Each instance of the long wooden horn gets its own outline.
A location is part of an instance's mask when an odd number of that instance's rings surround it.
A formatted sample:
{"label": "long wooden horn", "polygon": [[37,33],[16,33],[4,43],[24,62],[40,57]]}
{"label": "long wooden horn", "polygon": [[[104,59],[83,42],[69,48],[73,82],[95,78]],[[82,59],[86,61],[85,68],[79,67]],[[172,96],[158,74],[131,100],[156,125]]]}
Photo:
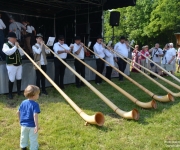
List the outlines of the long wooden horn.
{"label": "long wooden horn", "polygon": [[128,112],[126,112],[120,109],[114,104],[106,97],[93,86],[80,75],[72,68],[65,62],[55,53],[45,45],[45,47],[47,47],[51,52],[53,54],[69,69],[71,71],[84,83],[100,98],[101,99],[112,109],[113,109],[115,113],[116,113],[122,117],[128,119],[132,119],[137,120],[139,119],[139,115],[138,110],[134,109],[132,111]]}
{"label": "long wooden horn", "polygon": [[72,55],[72,56],[83,64],[92,71],[108,83],[116,89],[121,93],[128,98],[137,105],[143,108],[152,108],[156,109],[157,107],[156,101],[154,100],[151,101],[146,103],[139,101],[131,95],[121,88],[114,83],[98,72],[93,68],[81,60],[76,56],[71,53],[69,54]]}
{"label": "long wooden horn", "polygon": [[[159,68],[164,72],[170,76],[175,80],[179,82],[180,84],[180,79],[175,76],[166,70],[162,67],[151,60],[151,59],[144,55],[140,52],[138,52],[152,63]],[[129,45],[131,48],[136,49],[134,48],[133,47]]]}
{"label": "long wooden horn", "polygon": [[[168,94],[171,99],[173,99],[172,95],[173,96],[176,97],[180,97],[180,91],[179,93],[175,93],[171,91],[161,84],[155,80],[150,77],[142,71],[136,67],[133,67],[145,76],[150,80],[156,84],[164,90],[169,93],[170,94]],[[128,61],[121,56],[123,55],[121,55],[112,49],[110,48],[113,52],[126,62],[132,66],[132,64]],[[139,65],[143,67],[142,68],[151,72],[153,73],[155,73],[146,68],[141,65]],[[127,58],[128,60],[133,61],[131,59]],[[160,77],[162,78],[161,75]]]}
{"label": "long wooden horn", "polygon": [[26,56],[33,64],[34,65],[36,65],[34,66],[38,68],[38,69],[46,78],[56,89],[64,98],[71,106],[82,118],[84,120],[85,120],[86,123],[84,124],[95,124],[99,126],[102,126],[104,124],[105,120],[104,116],[101,112],[97,112],[96,114],[91,116],[86,114],[86,113],[81,110],[69,97],[60,89],[48,75],[38,66],[26,52],[19,46],[18,48],[21,49]]}
{"label": "long wooden horn", "polygon": [[120,70],[113,66],[108,62],[102,58],[96,53],[91,50],[87,47],[85,48],[87,49],[98,57],[103,61],[113,68],[115,70],[121,74],[130,81],[146,93],[151,97],[156,100],[161,102],[165,102],[174,101],[174,99],[172,95],[170,94],[168,94],[164,96],[158,96],[153,93],[147,89],[131,78],[124,73],[120,71]]}

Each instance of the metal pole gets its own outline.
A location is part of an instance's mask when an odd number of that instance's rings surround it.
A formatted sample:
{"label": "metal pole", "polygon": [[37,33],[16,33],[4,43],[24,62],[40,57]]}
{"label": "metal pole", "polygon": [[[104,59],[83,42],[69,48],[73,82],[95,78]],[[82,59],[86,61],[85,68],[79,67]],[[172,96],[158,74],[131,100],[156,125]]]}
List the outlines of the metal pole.
{"label": "metal pole", "polygon": [[56,14],[54,14],[54,37],[56,37]]}
{"label": "metal pole", "polygon": [[75,24],[74,29],[75,27],[75,32],[74,36],[76,37],[76,7],[75,9],[75,18],[74,22]]}

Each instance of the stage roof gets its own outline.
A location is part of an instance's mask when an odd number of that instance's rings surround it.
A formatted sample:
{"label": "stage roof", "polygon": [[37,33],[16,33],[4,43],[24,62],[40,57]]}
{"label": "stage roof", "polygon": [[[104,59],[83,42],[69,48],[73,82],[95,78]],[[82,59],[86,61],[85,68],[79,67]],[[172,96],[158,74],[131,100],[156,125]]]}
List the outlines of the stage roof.
{"label": "stage roof", "polygon": [[91,11],[103,10],[113,9],[123,7],[131,6],[135,6],[136,2],[136,0],[0,0],[0,11],[5,12],[5,11],[10,12],[14,12],[23,14],[28,15],[44,16],[49,17],[54,17],[54,14],[59,15],[68,15],[73,13],[71,12],[87,12],[87,8],[88,9]]}

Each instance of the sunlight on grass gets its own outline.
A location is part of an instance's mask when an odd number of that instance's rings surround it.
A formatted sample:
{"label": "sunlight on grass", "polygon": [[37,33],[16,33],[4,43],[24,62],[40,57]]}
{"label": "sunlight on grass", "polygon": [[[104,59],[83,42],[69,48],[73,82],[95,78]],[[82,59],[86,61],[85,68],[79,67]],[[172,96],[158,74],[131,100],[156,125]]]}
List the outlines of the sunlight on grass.
{"label": "sunlight on grass", "polygon": [[[136,105],[108,84],[104,82],[99,86],[95,85],[93,80],[91,83],[94,86],[122,110],[127,111],[134,109],[138,109],[141,118],[137,121],[123,119],[115,113],[97,96],[87,87],[84,87],[77,89],[74,84],[66,85],[66,89],[64,91],[82,110],[89,115],[92,115],[99,111],[105,115],[105,123],[103,127],[99,127],[92,125],[84,126],[84,122],[81,118],[55,89],[51,87],[47,89],[49,96],[41,96],[38,102],[40,104],[41,112],[39,116],[39,125],[40,123],[39,138],[40,150],[58,150],[62,149],[69,150],[107,150],[144,149],[142,150],[169,149],[164,142],[169,140],[180,141],[180,122],[179,117],[180,107],[179,98],[175,98],[175,102],[163,103],[158,102],[158,109],[155,110],[151,109],[142,109]],[[19,144],[20,128],[16,112],[19,105],[24,98],[23,96],[19,97],[16,95],[14,101],[7,100],[6,95],[0,95],[0,126],[1,124],[0,133],[0,150],[19,150]],[[120,83],[116,77],[112,81],[139,100],[145,102],[151,101],[152,99],[129,81],[125,80],[124,82]],[[132,78],[157,95],[165,95],[168,94],[140,74],[130,73]],[[180,91],[161,81],[157,80],[175,93]],[[170,80],[176,83],[172,78],[166,77]]]}

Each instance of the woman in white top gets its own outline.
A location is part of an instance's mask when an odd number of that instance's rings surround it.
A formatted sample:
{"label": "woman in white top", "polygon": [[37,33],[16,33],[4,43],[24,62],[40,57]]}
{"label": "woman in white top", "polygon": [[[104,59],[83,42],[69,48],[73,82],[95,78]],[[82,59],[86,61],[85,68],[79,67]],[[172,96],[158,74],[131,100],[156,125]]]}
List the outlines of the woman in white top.
{"label": "woman in white top", "polygon": [[105,74],[106,78],[109,78],[107,79],[111,80],[112,68],[112,67],[108,65],[111,64],[113,66],[114,66],[114,53],[106,49],[104,51],[105,55],[105,59],[109,64],[106,63],[106,76]]}
{"label": "woman in white top", "polygon": [[[50,50],[46,48],[45,48],[42,34],[37,34],[36,39],[37,43],[36,44],[32,46],[32,48],[34,55],[34,60],[35,62],[39,62],[41,66],[41,68],[45,73],[47,69],[47,63],[46,54],[49,54],[50,52]],[[40,84],[41,82],[42,90],[42,94],[48,95],[48,94],[45,88],[45,78],[43,74],[38,70],[36,70],[36,86],[38,86],[40,90]]]}

